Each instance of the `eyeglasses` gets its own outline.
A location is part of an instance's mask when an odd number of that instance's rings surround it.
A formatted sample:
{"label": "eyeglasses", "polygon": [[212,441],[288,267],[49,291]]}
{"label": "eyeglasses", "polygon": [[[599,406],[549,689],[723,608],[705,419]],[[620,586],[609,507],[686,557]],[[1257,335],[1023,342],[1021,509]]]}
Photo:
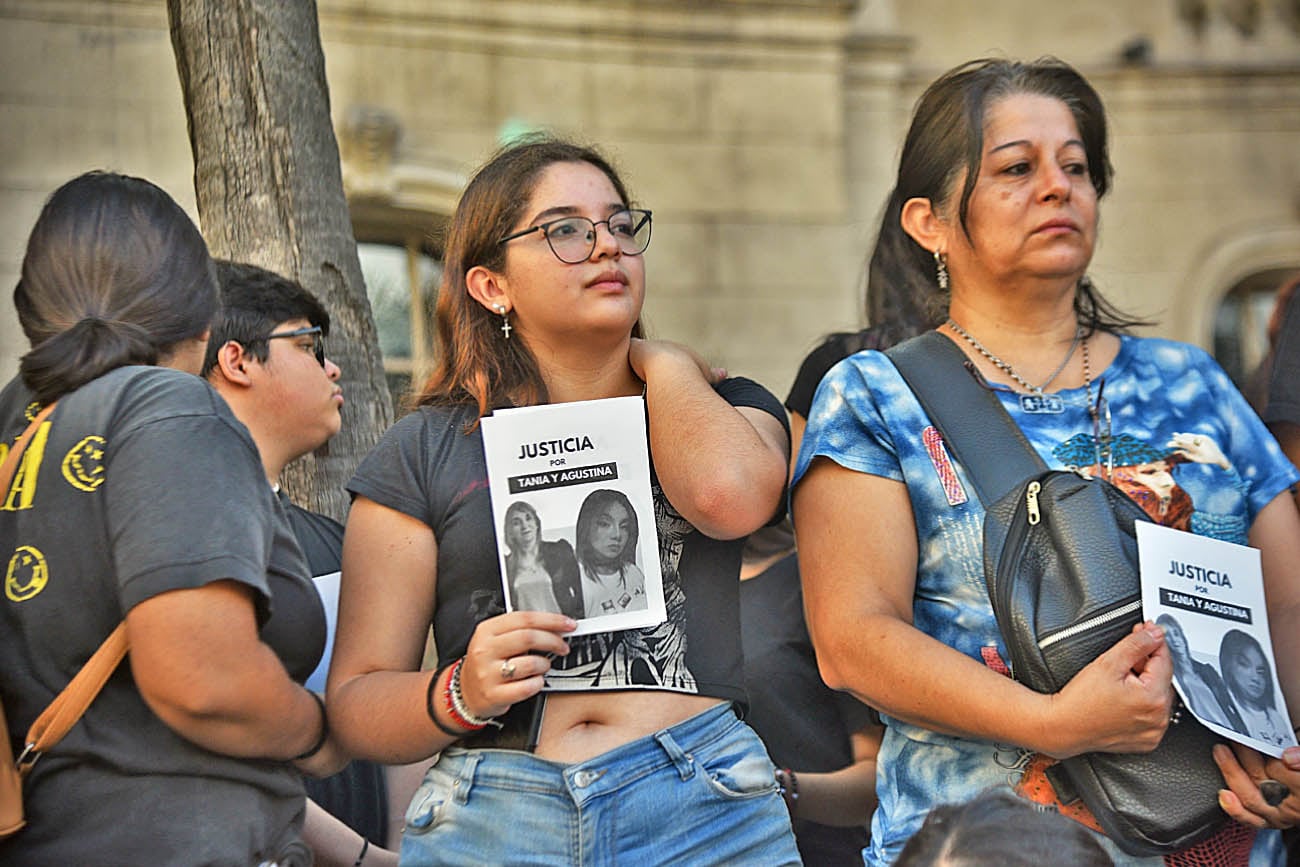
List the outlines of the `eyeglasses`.
{"label": "eyeglasses", "polygon": [[268,335],[262,339],[268,340],[284,338],[295,338],[309,335],[313,336],[312,351],[317,361],[324,368],[326,361],[323,335],[321,326],[312,326]]}
{"label": "eyeglasses", "polygon": [[542,232],[555,256],[565,264],[578,264],[587,260],[595,250],[598,226],[605,225],[618,244],[620,251],[627,255],[639,255],[647,249],[651,236],[652,211],[639,209],[623,209],[612,214],[608,219],[596,222],[582,216],[565,217],[539,224],[503,237],[497,243],[502,244],[538,231]]}

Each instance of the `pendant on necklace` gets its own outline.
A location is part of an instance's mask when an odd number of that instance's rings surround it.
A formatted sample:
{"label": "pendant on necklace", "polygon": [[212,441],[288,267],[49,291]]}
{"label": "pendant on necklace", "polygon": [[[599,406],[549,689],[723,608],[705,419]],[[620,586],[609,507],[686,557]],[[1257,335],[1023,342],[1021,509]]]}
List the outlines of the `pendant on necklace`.
{"label": "pendant on necklace", "polygon": [[1022,411],[1032,414],[1059,414],[1064,412],[1064,400],[1058,395],[1054,394],[1032,393],[1018,395],[1019,400]]}

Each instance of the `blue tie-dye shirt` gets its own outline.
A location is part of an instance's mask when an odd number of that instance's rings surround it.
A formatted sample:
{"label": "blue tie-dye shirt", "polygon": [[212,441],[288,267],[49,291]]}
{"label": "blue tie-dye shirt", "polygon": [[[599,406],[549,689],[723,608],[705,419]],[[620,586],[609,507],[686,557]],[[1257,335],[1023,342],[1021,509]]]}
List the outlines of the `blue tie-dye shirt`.
{"label": "blue tie-dye shirt", "polygon": [[[1123,337],[1116,360],[1100,375],[1111,416],[1108,451],[1099,445],[1084,388],[1058,392],[1065,406],[1059,414],[1024,412],[1016,394],[1000,385],[993,389],[1048,466],[1096,472],[1099,466],[1159,523],[1243,544],[1257,512],[1300,477],[1220,367],[1198,348],[1160,339]],[[849,469],[906,483],[916,521],[918,566],[913,613],[915,627],[986,665],[1008,658],[987,596],[982,563],[983,509],[963,468],[951,458],[918,402],[884,354],[868,350],[842,361],[825,376],[814,399],[794,476],[796,486],[815,457],[824,456]],[[888,729],[878,762],[879,807],[874,818],[868,863],[889,863],[935,804],[967,800],[990,785],[1015,784],[1022,755],[1017,748],[942,735],[887,716]],[[1094,402],[1101,382],[1091,387]]]}

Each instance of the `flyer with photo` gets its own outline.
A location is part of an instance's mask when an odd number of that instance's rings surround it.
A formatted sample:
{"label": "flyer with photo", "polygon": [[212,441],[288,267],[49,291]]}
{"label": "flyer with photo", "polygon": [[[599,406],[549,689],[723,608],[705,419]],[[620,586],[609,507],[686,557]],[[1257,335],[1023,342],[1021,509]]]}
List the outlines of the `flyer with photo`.
{"label": "flyer with photo", "polygon": [[645,407],[640,396],[498,410],[481,422],[501,577],[508,610],[542,610],[566,613],[579,622],[575,635],[655,626],[666,620],[666,610],[651,485]]}
{"label": "flyer with photo", "polygon": [[1187,709],[1213,731],[1275,757],[1297,743],[1277,674],[1267,617],[1259,550],[1149,523],[1139,522],[1137,527],[1144,616],[1161,626],[1174,663],[1174,684]]}

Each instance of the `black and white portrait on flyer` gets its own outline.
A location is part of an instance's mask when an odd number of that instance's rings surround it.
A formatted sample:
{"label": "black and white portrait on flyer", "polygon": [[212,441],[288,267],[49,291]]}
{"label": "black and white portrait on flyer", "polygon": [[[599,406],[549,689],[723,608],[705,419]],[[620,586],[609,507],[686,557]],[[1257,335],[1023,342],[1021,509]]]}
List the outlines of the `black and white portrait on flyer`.
{"label": "black and white portrait on flyer", "polygon": [[640,396],[499,410],[481,422],[502,583],[508,610],[545,610],[565,613],[579,622],[574,636],[656,626],[665,622],[666,609],[651,483],[644,401]]}
{"label": "black and white portrait on flyer", "polygon": [[1279,683],[1272,647],[1258,550],[1153,524],[1139,523],[1137,527],[1144,616],[1162,627],[1173,664],[1175,686],[1186,708],[1208,727],[1226,737],[1278,757],[1285,747],[1297,745]]}

